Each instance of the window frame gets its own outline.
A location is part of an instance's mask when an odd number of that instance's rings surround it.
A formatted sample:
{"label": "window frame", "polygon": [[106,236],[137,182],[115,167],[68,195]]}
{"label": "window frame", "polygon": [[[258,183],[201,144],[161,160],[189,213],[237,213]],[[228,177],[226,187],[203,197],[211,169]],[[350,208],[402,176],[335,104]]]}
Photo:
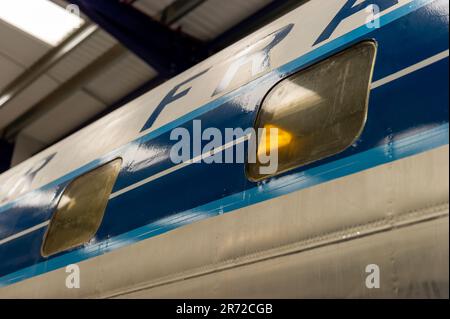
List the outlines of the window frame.
{"label": "window frame", "polygon": [[[49,223],[44,234],[43,239],[41,245],[40,252],[42,257],[46,258],[69,251],[75,248],[80,247],[89,243],[95,236],[100,228],[104,218],[108,204],[110,196],[121,170],[123,162],[123,157],[116,157],[105,162],[88,171],[87,171],[72,179],[64,188],[61,192],[59,196],[58,200],[49,220]],[[76,182],[99,169],[115,162],[118,162],[118,165],[115,176],[111,184],[111,190],[107,196],[104,205],[104,207],[100,215],[101,215],[98,221],[98,226],[95,231],[91,234],[87,240],[57,250],[49,253],[45,251],[47,240],[50,234],[51,228],[59,211],[58,209],[63,198],[66,193],[70,190],[70,186]]]}
{"label": "window frame", "polygon": [[[258,108],[257,113],[253,121],[252,127],[258,132],[258,126],[261,114],[263,111],[264,104],[271,92],[277,88],[282,82],[303,72],[306,72],[329,59],[345,53],[346,51],[361,45],[368,44],[372,45],[374,49],[373,54],[371,67],[369,71],[369,79],[367,89],[367,94],[365,102],[365,115],[358,132],[353,139],[344,149],[305,163],[300,164],[278,171],[275,173],[266,175],[260,178],[255,178],[250,175],[249,169],[250,163],[246,160],[245,170],[245,174],[248,181],[256,183],[261,182],[297,169],[339,154],[345,151],[359,139],[365,128],[368,119],[369,107],[369,101],[374,71],[378,50],[378,42],[374,39],[365,39],[351,44],[318,60],[304,66],[297,70],[288,74],[271,86],[262,99]],[[259,144],[257,141],[256,150],[258,150]]]}

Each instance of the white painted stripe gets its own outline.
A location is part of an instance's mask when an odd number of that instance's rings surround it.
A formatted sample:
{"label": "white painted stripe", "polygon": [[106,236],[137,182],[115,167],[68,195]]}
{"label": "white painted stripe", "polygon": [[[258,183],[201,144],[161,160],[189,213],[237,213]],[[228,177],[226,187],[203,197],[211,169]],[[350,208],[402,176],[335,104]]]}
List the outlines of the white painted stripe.
{"label": "white painted stripe", "polygon": [[371,89],[374,89],[388,83],[421,69],[441,60],[449,56],[449,50],[447,50],[442,52],[411,66],[399,71],[379,80],[372,83],[371,85]]}
{"label": "white painted stripe", "polygon": [[41,228],[46,227],[49,223],[50,221],[48,220],[39,224],[29,228],[10,236],[0,240],[0,245],[4,244],[8,242],[23,236]]}
{"label": "white painted stripe", "polygon": [[250,138],[251,134],[246,135],[241,137],[237,139],[223,145],[217,148],[212,152],[205,153],[177,165],[166,170],[160,172],[147,178],[135,183],[120,190],[116,192],[111,194],[109,198],[110,199],[114,198],[148,183],[164,176],[172,173],[185,167],[221,152],[226,149],[232,147],[245,141]]}

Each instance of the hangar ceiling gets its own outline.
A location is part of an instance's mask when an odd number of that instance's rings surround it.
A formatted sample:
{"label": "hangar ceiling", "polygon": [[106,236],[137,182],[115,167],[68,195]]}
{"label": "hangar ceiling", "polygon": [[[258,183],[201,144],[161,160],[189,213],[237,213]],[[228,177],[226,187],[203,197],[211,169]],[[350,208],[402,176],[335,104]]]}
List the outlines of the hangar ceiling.
{"label": "hangar ceiling", "polygon": [[[0,18],[0,172],[8,168],[5,162],[14,165],[87,125],[130,100],[230,44],[303,2],[302,0],[226,0],[88,0],[74,0],[69,2],[79,5],[84,24],[59,44],[54,46],[34,37]],[[64,8],[70,3],[62,0],[51,1]],[[184,53],[177,56],[170,51],[171,46],[178,49],[172,51]],[[168,54],[171,59],[163,60]]]}

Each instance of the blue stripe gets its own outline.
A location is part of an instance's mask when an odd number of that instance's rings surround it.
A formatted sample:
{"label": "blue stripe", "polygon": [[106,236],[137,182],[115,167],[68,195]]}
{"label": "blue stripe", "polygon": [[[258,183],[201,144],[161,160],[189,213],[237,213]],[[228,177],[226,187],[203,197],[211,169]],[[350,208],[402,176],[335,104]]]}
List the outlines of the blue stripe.
{"label": "blue stripe", "polygon": [[163,220],[143,226],[131,231],[102,242],[88,246],[38,264],[20,270],[0,278],[0,287],[4,286],[50,271],[103,254],[110,251],[166,232],[201,219],[215,216],[273,198],[358,172],[375,166],[397,160],[444,145],[449,144],[449,127],[448,123],[415,135],[395,141],[391,145],[393,152],[386,152],[386,146],[382,145],[355,155],[295,174],[286,176],[275,183],[264,184],[246,191],[232,195],[175,215]]}

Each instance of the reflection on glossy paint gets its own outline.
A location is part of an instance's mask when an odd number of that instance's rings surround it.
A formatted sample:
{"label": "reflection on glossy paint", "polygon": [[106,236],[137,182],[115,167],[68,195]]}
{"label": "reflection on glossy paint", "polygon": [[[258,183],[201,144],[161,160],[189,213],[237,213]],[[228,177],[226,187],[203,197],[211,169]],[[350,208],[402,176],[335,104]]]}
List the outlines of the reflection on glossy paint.
{"label": "reflection on glossy paint", "polygon": [[0,204],[2,204],[15,199],[32,189],[32,184],[38,173],[55,157],[56,153],[52,153],[33,164],[32,166],[27,168],[24,172],[10,177],[5,184],[0,187]]}
{"label": "reflection on glossy paint", "polygon": [[128,169],[131,172],[136,172],[149,167],[158,163],[165,161],[169,156],[169,151],[170,151],[168,146],[161,146],[153,144],[147,143],[143,143],[138,146],[134,155],[134,157],[129,166]]}
{"label": "reflection on glossy paint", "polygon": [[[290,23],[275,31],[245,48],[240,53],[233,55],[231,59],[225,61],[224,63],[230,62],[230,64],[222,79],[212,95],[214,96],[225,91],[231,87],[233,82],[236,87],[245,83],[248,83],[250,79],[261,75],[270,71],[271,65],[270,53],[273,48],[286,37],[293,28],[294,24]],[[250,77],[245,75],[245,72],[239,72],[241,68],[250,64],[251,66]]]}
{"label": "reflection on glossy paint", "polygon": [[53,203],[59,192],[56,188],[48,190],[44,190],[40,189],[26,195],[19,201],[15,203],[14,207],[19,208],[30,208],[41,209],[46,208]]}

